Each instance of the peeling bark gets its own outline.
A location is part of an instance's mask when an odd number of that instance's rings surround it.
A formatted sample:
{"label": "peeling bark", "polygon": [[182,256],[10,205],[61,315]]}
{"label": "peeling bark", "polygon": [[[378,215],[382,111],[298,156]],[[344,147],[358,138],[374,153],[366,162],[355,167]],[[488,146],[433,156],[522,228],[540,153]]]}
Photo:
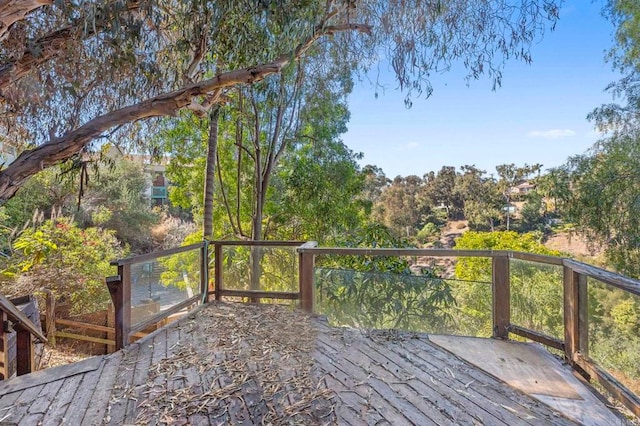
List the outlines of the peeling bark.
{"label": "peeling bark", "polygon": [[215,173],[218,139],[218,125],[220,113],[220,108],[217,104],[212,110],[209,117],[210,122],[208,140],[204,192],[203,239],[212,239],[213,235],[213,219],[214,197]]}
{"label": "peeling bark", "polygon": [[278,73],[287,65],[301,57],[317,40],[326,35],[342,31],[354,31],[369,32],[370,27],[357,24],[347,24],[345,25],[320,27],[305,41],[298,46],[292,53],[283,55],[269,63],[223,73],[213,78],[189,85],[175,91],[159,95],[134,105],[113,111],[89,121],[80,127],[61,136],[53,139],[33,149],[24,152],[4,170],[0,171],[0,204],[11,198],[29,177],[44,169],[70,158],[81,151],[85,146],[108,130],[121,125],[153,117],[168,116],[175,116],[179,110],[190,105],[194,98],[240,84],[250,84],[258,82],[270,75]]}
{"label": "peeling bark", "polygon": [[53,3],[52,0],[0,0],[0,40],[6,36],[12,24],[25,18],[27,14],[45,5],[49,5]]}
{"label": "peeling bark", "polygon": [[[33,45],[38,47],[38,54],[34,54],[34,47],[27,48],[18,59],[0,64],[0,93],[10,85],[23,77],[40,65],[54,58],[61,53],[62,53],[74,36],[80,36],[84,38],[90,37],[103,30],[108,18],[101,18],[91,26],[83,28],[82,21],[66,27],[49,33],[33,41]],[[127,5],[127,11],[130,12],[139,9],[140,5],[134,2]]]}

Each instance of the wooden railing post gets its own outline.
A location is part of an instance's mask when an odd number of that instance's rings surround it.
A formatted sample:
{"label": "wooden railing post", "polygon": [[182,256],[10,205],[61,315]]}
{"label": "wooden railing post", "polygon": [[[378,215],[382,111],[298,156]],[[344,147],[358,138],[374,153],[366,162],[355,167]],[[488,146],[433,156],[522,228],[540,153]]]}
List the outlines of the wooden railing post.
{"label": "wooden railing post", "polygon": [[118,276],[114,277],[108,277],[106,281],[114,305],[115,319],[115,334],[116,350],[122,349],[129,344],[129,337],[131,326],[131,271],[130,264],[118,265]]}
{"label": "wooden railing post", "polygon": [[589,313],[588,308],[588,285],[587,276],[579,273],[578,280],[578,297],[579,336],[578,340],[580,353],[588,357],[589,347],[588,318]]}
{"label": "wooden railing post", "polygon": [[565,339],[565,354],[570,363],[574,363],[575,358],[578,353],[586,355],[588,351],[588,320],[587,287],[587,277],[575,271],[568,266],[564,266],[563,272],[564,290],[564,317]]}
{"label": "wooden railing post", "polygon": [[[313,253],[303,251],[299,251],[299,281],[300,303],[300,308],[305,311],[311,313],[314,311],[314,304],[315,300],[314,289],[314,274],[315,254]],[[300,249],[310,248],[318,246],[316,242],[309,242],[302,245]]]}
{"label": "wooden railing post", "polygon": [[55,298],[52,291],[46,289],[45,308],[45,318],[46,336],[49,342],[54,349],[56,346],[56,326],[55,303]]}
{"label": "wooden railing post", "polygon": [[202,297],[202,303],[208,302],[209,290],[209,283],[208,285],[209,277],[208,259],[209,249],[208,251],[209,242],[205,240],[200,251],[200,290]]}
{"label": "wooden railing post", "polygon": [[222,244],[217,242],[216,242],[214,246],[214,292],[215,300],[221,300],[221,291],[223,287],[223,279],[222,268],[223,263]]}
{"label": "wooden railing post", "polygon": [[508,339],[509,335],[510,317],[510,287],[509,264],[509,258],[505,255],[492,256],[492,303],[493,325],[493,338]]}
{"label": "wooden railing post", "polygon": [[9,354],[9,325],[8,316],[5,311],[0,310],[0,379],[5,380],[9,379],[11,375],[10,363]]}
{"label": "wooden railing post", "polygon": [[35,350],[33,338],[29,330],[28,330],[23,327],[16,327],[16,357],[17,355],[16,364],[17,375],[22,375],[30,373],[36,370],[35,361]]}

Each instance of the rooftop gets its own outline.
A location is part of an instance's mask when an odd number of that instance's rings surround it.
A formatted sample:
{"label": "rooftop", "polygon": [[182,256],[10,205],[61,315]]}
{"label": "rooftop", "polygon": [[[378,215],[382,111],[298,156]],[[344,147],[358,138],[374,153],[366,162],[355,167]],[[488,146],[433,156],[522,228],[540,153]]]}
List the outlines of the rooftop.
{"label": "rooftop", "polygon": [[323,317],[303,313],[284,306],[211,302],[192,311],[181,319],[110,355],[91,358],[76,364],[45,370],[0,383],[0,421],[27,424],[218,424],[298,423],[303,424],[418,424],[423,425],[466,424],[625,424],[624,420],[596,398],[587,384],[576,379],[569,368],[536,344],[484,339],[440,336],[394,331],[367,331],[329,326]]}

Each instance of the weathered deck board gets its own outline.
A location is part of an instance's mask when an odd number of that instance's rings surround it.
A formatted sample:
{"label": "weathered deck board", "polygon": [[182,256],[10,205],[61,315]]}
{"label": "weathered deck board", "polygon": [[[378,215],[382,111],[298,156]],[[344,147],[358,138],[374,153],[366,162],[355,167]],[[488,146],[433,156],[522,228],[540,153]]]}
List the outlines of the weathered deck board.
{"label": "weathered deck board", "polygon": [[471,363],[474,364],[513,387],[520,390],[580,423],[588,426],[611,425],[624,423],[613,411],[609,410],[591,390],[582,384],[566,366],[562,364],[540,345],[518,342],[490,341],[484,339],[469,337],[435,335],[431,337],[434,342]]}
{"label": "weathered deck board", "polygon": [[135,370],[135,366],[138,361],[138,357],[141,351],[141,344],[135,343],[125,349],[117,374],[116,382],[114,384],[108,408],[110,420],[109,421],[110,424],[124,424],[124,420],[126,415],[126,409],[130,398],[133,397],[133,389],[131,384],[133,380]]}
{"label": "weathered deck board", "polygon": [[67,410],[72,401],[74,396],[78,391],[83,392],[87,390],[78,388],[82,380],[83,376],[81,373],[64,379],[64,382],[43,418],[42,419],[42,424],[61,424],[65,418]]}
{"label": "weathered deck board", "polygon": [[102,366],[100,369],[88,372],[84,374],[82,382],[78,387],[84,391],[80,392],[77,392],[65,416],[65,422],[70,425],[80,425],[89,407],[89,405],[95,385],[100,377],[102,372]]}
{"label": "weathered deck board", "polygon": [[40,393],[32,403],[31,401],[28,411],[29,414],[34,415],[39,415],[40,418],[42,418],[49,408],[53,400],[62,386],[64,381],[62,380],[58,380],[56,381],[50,382],[45,385]]}
{"label": "weathered deck board", "polygon": [[436,369],[449,368],[456,371],[456,378],[466,385],[470,383],[469,387],[476,389],[482,385],[480,392],[487,398],[511,409],[517,411],[529,411],[532,407],[536,407],[540,404],[518,392],[513,393],[510,387],[500,386],[500,382],[485,374],[483,375],[484,379],[489,381],[490,386],[486,386],[477,381],[478,369],[456,358],[452,358],[445,352],[436,348],[432,345],[424,345],[423,342],[413,341],[406,342],[406,349],[416,356],[423,363]]}
{"label": "weathered deck board", "polygon": [[395,389],[401,397],[405,398],[429,417],[427,423],[438,424],[444,424],[463,417],[463,408],[455,405],[442,403],[442,398],[441,394],[426,386],[421,382],[409,384],[412,379],[402,372],[393,374],[390,370],[388,370],[378,361],[375,360],[368,365],[361,365],[367,373],[375,374],[375,376],[382,379],[391,386],[391,389]]}
{"label": "weathered deck board", "polygon": [[81,422],[82,425],[94,425],[101,424],[107,414],[107,410],[114,384],[116,380],[118,371],[122,358],[123,352],[119,351],[105,358],[105,361],[100,376],[97,381],[92,393],[88,408]]}
{"label": "weathered deck board", "polygon": [[[250,425],[303,410],[297,419],[298,423],[360,425],[366,424],[421,425],[466,424],[515,425],[566,425],[574,423],[544,404],[507,385],[491,375],[432,343],[426,335],[394,332],[367,332],[329,327],[322,319],[304,317],[313,331],[308,355],[299,357],[289,339],[280,346],[273,328],[268,334],[273,341],[265,341],[265,330],[255,326],[266,309],[272,317],[278,308],[215,303],[149,335],[120,352],[96,359],[79,366],[64,368],[3,385],[11,392],[0,393],[0,419],[21,424],[137,424],[149,421],[162,424],[187,422],[193,425],[239,424]],[[163,408],[155,418],[154,403],[170,406],[182,395],[195,403],[176,414]],[[296,381],[322,391],[325,397],[310,399],[302,395]],[[244,330],[237,335],[232,327],[215,327],[217,319],[233,321]],[[294,341],[299,324],[283,324],[276,327],[287,327]],[[201,315],[208,315],[214,323],[202,321]],[[279,366],[272,372],[268,371],[271,365]]]}

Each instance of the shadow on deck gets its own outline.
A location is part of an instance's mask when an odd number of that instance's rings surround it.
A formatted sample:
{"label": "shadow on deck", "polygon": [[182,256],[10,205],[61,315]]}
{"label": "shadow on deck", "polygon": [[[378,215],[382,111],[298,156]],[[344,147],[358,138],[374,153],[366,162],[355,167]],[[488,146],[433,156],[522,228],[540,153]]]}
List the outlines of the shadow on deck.
{"label": "shadow on deck", "polygon": [[[512,425],[527,424],[561,425],[595,419],[602,424],[625,424],[624,420],[609,410],[597,399],[581,405],[577,414],[570,404],[550,406],[526,394],[527,386],[512,386],[498,379],[501,368],[486,372],[461,358],[467,356],[488,363],[487,352],[514,351],[512,344],[518,346],[519,356],[541,362],[531,371],[539,373],[555,362],[554,372],[565,369],[555,358],[541,353],[536,345],[480,339],[483,343],[434,337],[441,347],[424,334],[332,328],[322,319],[276,305],[240,305],[216,302],[201,307],[182,319],[113,354],[20,377],[0,384],[0,421],[22,424],[191,424],[195,425],[222,424],[406,424],[429,425],[462,424]],[[564,379],[548,384],[550,398],[577,401],[591,394],[586,385],[578,381],[568,382]],[[564,375],[540,374],[540,381]],[[546,386],[543,382],[533,394]]]}

